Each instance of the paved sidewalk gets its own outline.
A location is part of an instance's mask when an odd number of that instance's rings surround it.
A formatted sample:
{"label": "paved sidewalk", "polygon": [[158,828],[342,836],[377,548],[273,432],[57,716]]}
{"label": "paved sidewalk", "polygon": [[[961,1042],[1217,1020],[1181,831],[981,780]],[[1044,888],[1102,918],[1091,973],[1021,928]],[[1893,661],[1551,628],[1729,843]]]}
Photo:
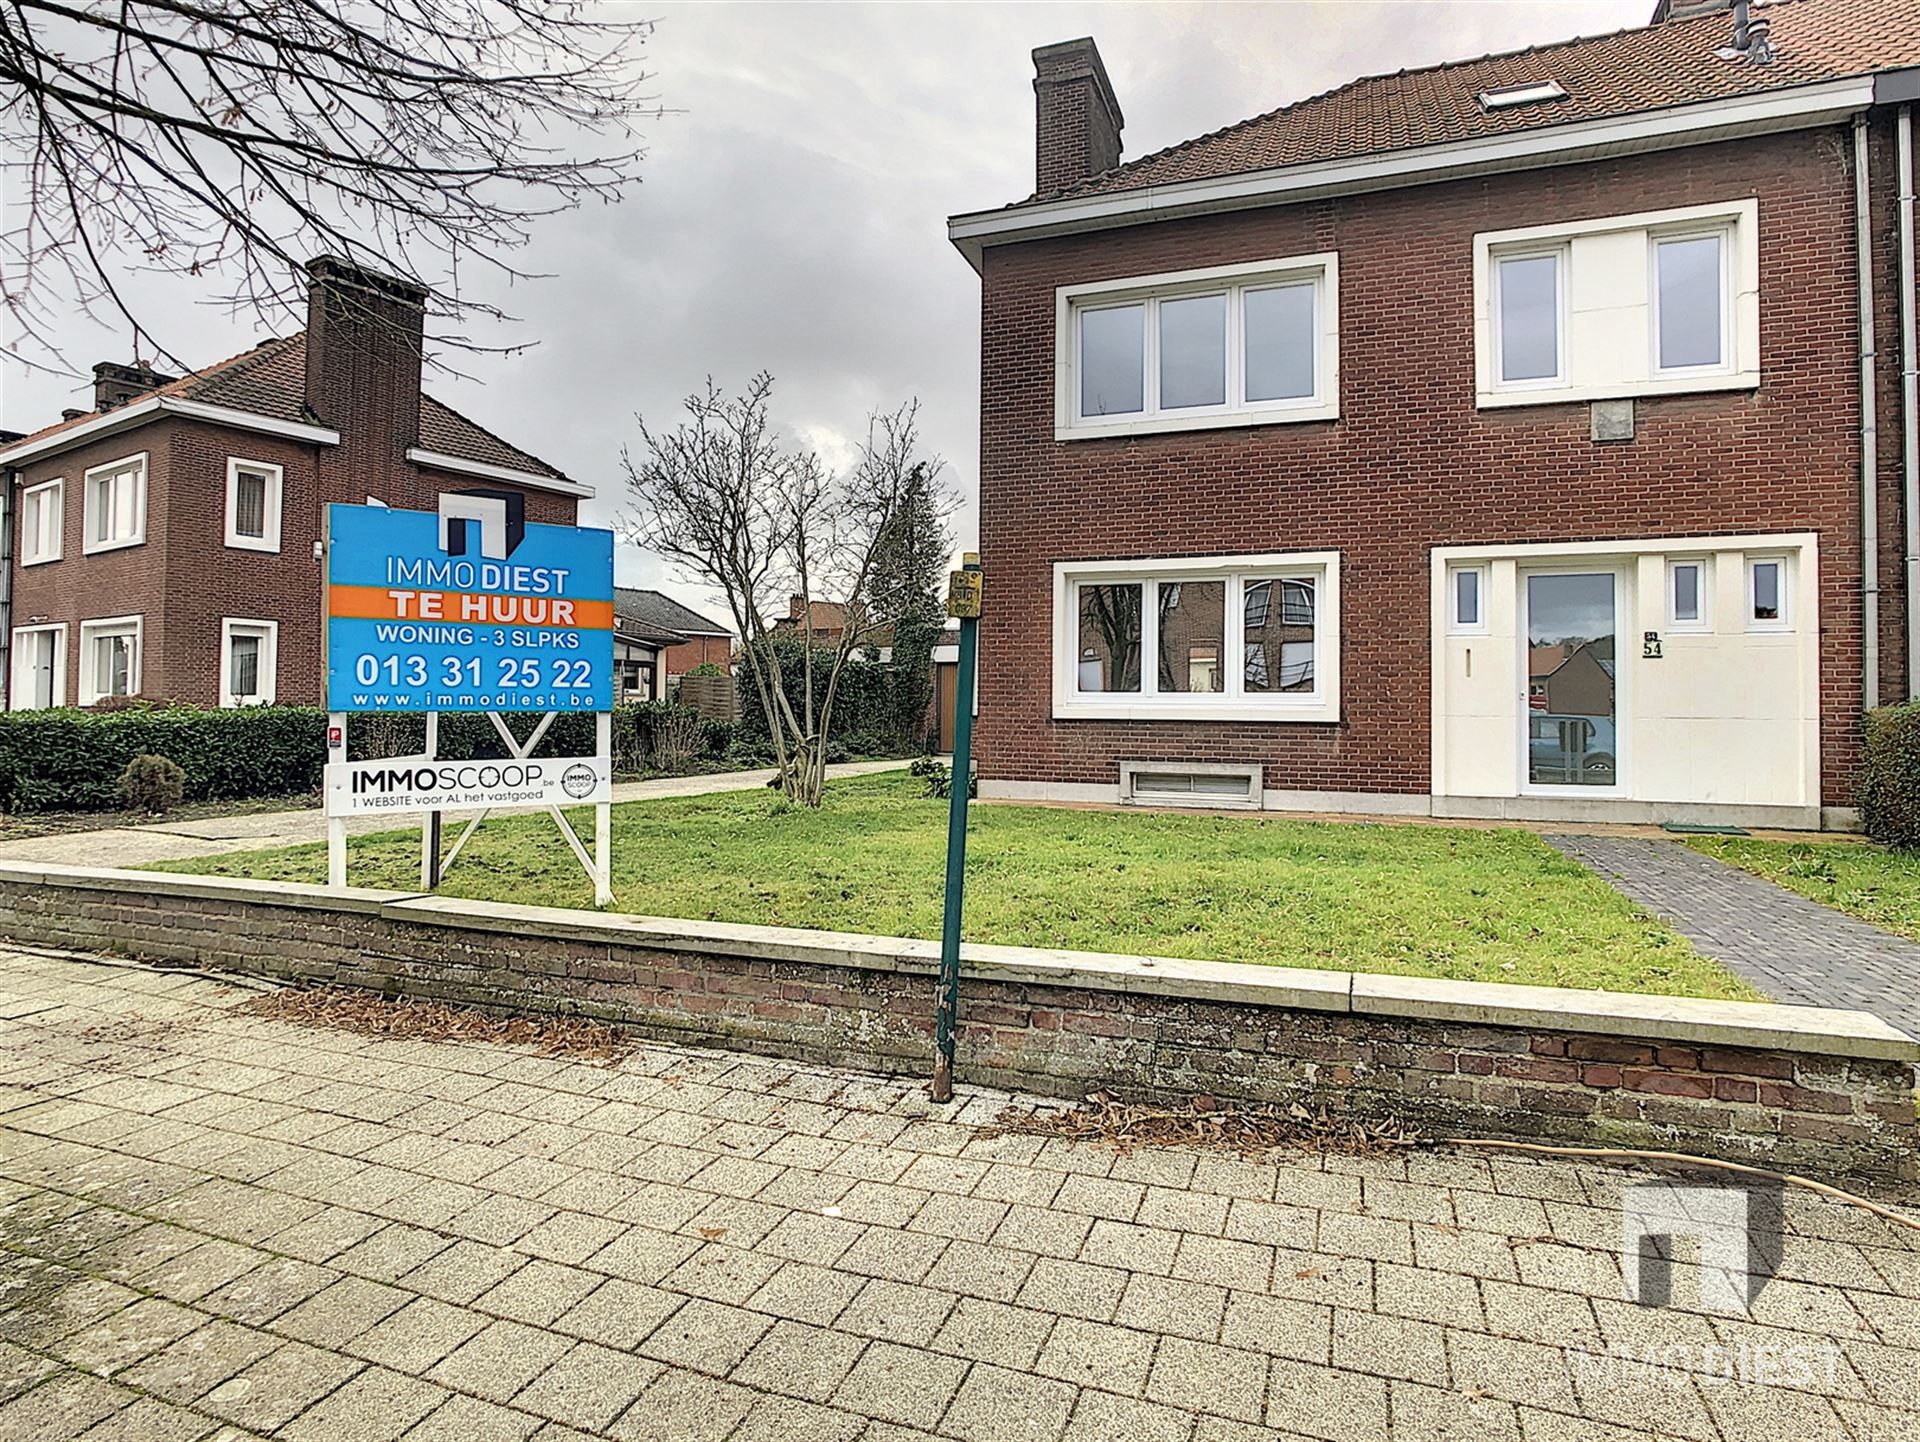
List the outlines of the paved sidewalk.
{"label": "paved sidewalk", "polygon": [[[0,860],[21,860],[106,867],[134,867],[156,862],[325,841],[328,821],[320,808],[307,808],[128,827],[112,827],[0,841]],[[613,790],[614,803],[754,789],[765,786],[775,773],[768,768],[616,783]],[[905,768],[904,759],[831,765],[827,770],[829,780]],[[351,835],[406,829],[406,818],[384,817],[353,818],[348,824]]]}
{"label": "paved sidewalk", "polygon": [[1789,1193],[1782,1267],[1744,1319],[1696,1311],[1696,1269],[1679,1266],[1670,1309],[1624,1301],[1619,1258],[1621,1171],[1554,1160],[1420,1152],[1378,1160],[1245,1160],[1208,1151],[1110,1149],[977,1133],[1006,1099],[969,1091],[957,1115],[936,1115],[917,1085],[761,1059],[652,1047],[609,1067],[496,1045],[376,1039],[274,1023],[235,1009],[253,993],[180,972],[0,949],[0,1439],[242,1439],[720,1442],[1597,1442],[1672,1436],[1712,1442],[1916,1442],[1920,1427],[1920,1235],[1803,1191]]}
{"label": "paved sidewalk", "polygon": [[1718,960],[1780,1001],[1867,1011],[1920,1038],[1920,944],[1888,933],[1673,841],[1558,834],[1543,838],[1571,858],[1591,868],[1635,902],[1673,923],[1702,953]]}

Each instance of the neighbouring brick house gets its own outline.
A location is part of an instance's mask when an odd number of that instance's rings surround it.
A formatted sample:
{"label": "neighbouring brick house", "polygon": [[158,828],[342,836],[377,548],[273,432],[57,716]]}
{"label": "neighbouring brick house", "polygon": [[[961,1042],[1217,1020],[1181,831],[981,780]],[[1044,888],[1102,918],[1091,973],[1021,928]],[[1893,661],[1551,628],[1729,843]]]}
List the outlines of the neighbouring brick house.
{"label": "neighbouring brick house", "polygon": [[982,626],[981,795],[1477,816],[1850,824],[1864,706],[1909,696],[1918,679],[1906,599],[1917,558],[1911,102],[1920,98],[1920,7],[1911,0],[1786,0],[1757,7],[1664,3],[1646,28],[1357,82],[1143,158],[1120,164],[1121,107],[1091,39],[1036,50],[1037,192],[1026,201],[951,218],[950,237],[982,277],[982,549],[991,598]]}
{"label": "neighbouring brick house", "polygon": [[661,685],[707,663],[731,673],[733,634],[729,629],[658,591],[641,588],[616,588],[616,615],[666,636],[678,637],[664,647],[664,675],[660,680]]}
{"label": "neighbouring brick house", "polygon": [[421,391],[423,292],[330,258],[311,263],[307,328],[180,379],[110,362],[96,367],[96,409],[0,446],[12,546],[6,620],[8,703],[13,709],[105,702],[127,696],[207,704],[317,703],[322,699],[320,538],[325,505],[375,500],[397,508],[435,509],[440,493],[476,488],[524,493],[527,520],[571,525],[588,489]]}

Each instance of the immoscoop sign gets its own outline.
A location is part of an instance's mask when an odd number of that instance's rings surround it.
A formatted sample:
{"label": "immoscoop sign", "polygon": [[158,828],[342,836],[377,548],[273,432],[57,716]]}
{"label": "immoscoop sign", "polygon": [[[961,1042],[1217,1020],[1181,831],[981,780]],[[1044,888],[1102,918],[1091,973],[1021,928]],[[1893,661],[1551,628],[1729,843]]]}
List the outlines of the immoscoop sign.
{"label": "immoscoop sign", "polygon": [[[329,827],[329,885],[346,885],[346,819],[353,816],[423,814],[421,886],[433,889],[490,811],[545,809],[595,885],[597,903],[610,904],[611,709],[613,700],[613,539],[611,531],[525,522],[523,496],[505,491],[470,489],[442,494],[435,512],[343,505],[329,506],[326,544],[326,681],[330,715],[325,793]],[[424,711],[427,747],[418,755],[348,762],[346,750],[350,715]],[[447,712],[486,712],[509,754],[498,761],[449,761],[438,757],[438,715]],[[558,715],[585,712],[596,717],[596,755],[558,758],[532,756]],[[595,845],[590,855],[561,808],[586,803],[596,807]],[[450,852],[441,856],[440,819],[445,811],[474,812]],[[504,718],[514,712],[542,717],[526,737],[516,737]]]}

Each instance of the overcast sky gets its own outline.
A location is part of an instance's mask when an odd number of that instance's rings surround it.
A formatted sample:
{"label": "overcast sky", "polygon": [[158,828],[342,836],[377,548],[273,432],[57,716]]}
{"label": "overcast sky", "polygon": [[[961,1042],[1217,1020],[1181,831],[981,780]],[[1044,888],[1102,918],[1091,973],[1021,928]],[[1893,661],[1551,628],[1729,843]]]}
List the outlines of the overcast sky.
{"label": "overcast sky", "polygon": [[[434,393],[601,492],[583,508],[587,523],[609,523],[625,503],[617,460],[636,411],[665,422],[708,373],[731,389],[760,367],[775,374],[777,418],[834,463],[846,460],[871,410],[920,397],[925,437],[969,502],[959,521],[962,545],[973,544],[978,425],[978,283],[944,236],[945,216],[1023,198],[1033,187],[1032,47],[1085,34],[1096,38],[1125,115],[1124,158],[1133,158],[1358,77],[1645,23],[1654,0],[1298,0],[1267,4],[785,5],[646,5],[660,22],[645,55],[659,101],[678,112],[648,123],[644,183],[628,201],[544,220],[523,266],[552,276],[499,299],[523,320],[483,339],[538,343],[520,356],[464,358],[474,380],[428,380]],[[234,354],[269,332],[202,305],[195,281],[142,285],[149,321],[164,327],[175,351],[202,362]],[[24,372],[0,359],[0,426],[27,431],[56,419],[62,406],[91,404],[89,385]],[[123,335],[76,318],[58,336],[71,364],[131,358]],[[664,574],[655,558],[624,552],[622,583],[660,586],[698,605],[706,598]]]}

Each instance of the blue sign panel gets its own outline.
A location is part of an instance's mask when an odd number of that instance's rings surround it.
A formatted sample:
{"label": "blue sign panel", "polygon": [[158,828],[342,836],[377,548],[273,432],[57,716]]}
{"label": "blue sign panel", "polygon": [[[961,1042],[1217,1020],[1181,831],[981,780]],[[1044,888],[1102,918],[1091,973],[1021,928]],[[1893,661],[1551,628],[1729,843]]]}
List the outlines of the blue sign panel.
{"label": "blue sign panel", "polygon": [[438,513],[347,505],[328,507],[327,709],[343,712],[478,711],[606,711],[613,703],[613,537],[610,531],[525,522],[523,497],[513,492],[478,489],[441,495]]}

